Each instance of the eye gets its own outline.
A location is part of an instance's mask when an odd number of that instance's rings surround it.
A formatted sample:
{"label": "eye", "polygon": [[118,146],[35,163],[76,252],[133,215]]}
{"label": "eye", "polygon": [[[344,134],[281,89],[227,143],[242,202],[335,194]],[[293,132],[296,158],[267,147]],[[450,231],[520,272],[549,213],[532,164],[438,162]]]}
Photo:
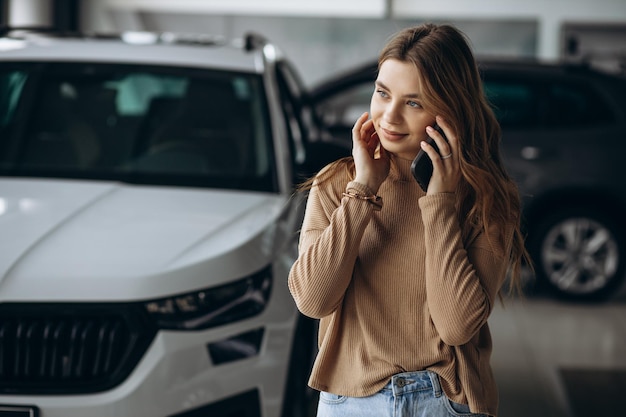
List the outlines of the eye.
{"label": "eye", "polygon": [[380,89],[376,89],[376,93],[382,97],[387,99],[388,95],[385,91]]}
{"label": "eye", "polygon": [[407,103],[410,107],[415,108],[422,108],[421,104],[415,101],[408,101]]}

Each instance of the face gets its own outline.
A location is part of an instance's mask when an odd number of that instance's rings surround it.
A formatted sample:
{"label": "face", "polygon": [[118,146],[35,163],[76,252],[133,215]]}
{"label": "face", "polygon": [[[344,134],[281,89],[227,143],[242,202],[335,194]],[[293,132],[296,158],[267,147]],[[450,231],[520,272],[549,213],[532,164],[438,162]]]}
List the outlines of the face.
{"label": "face", "polygon": [[419,76],[418,71],[412,63],[389,59],[381,63],[370,108],[370,114],[382,146],[388,151],[403,159],[414,159],[420,149],[420,142],[427,139],[426,127],[435,123],[435,115],[426,112],[421,105]]}

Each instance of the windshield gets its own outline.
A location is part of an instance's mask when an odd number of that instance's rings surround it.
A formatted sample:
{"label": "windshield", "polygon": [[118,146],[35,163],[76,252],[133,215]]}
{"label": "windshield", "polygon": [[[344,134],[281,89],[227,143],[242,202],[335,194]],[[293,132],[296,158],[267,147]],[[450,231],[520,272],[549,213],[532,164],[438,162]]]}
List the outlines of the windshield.
{"label": "windshield", "polygon": [[212,187],[272,191],[276,190],[271,136],[261,76],[219,71],[121,65],[65,63],[61,64],[33,64],[0,66],[0,171],[2,175],[98,179],[148,184]]}

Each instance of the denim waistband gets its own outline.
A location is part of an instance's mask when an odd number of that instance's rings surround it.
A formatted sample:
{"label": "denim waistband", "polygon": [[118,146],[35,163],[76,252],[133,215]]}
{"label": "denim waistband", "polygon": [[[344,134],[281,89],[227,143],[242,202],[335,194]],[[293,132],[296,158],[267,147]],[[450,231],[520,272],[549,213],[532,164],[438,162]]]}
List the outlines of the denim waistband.
{"label": "denim waistband", "polygon": [[417,371],[411,372],[400,373],[392,376],[390,382],[385,386],[384,390],[391,390],[394,396],[398,396],[412,392],[432,390],[435,397],[440,397],[442,394],[442,390],[439,382],[439,378],[437,374],[431,371]]}

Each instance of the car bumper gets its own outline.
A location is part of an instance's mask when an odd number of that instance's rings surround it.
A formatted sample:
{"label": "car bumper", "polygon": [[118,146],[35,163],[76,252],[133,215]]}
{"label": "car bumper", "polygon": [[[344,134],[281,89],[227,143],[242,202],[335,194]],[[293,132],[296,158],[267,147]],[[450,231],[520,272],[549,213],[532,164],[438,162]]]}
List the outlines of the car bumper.
{"label": "car bumper", "polygon": [[[163,416],[190,417],[211,411],[211,416],[229,415],[254,416],[278,416],[280,412],[296,315],[294,310],[287,321],[268,323],[268,318],[263,315],[249,321],[200,332],[184,332],[160,331],[148,350],[137,366],[124,382],[110,390],[94,394],[68,395],[0,395],[0,404],[15,406],[35,406],[42,417],[84,417],[117,416],[150,417]],[[211,357],[210,347],[223,342],[237,340],[237,336],[252,332],[261,333],[256,351],[248,349],[249,356],[235,355],[232,360],[218,361]]]}

